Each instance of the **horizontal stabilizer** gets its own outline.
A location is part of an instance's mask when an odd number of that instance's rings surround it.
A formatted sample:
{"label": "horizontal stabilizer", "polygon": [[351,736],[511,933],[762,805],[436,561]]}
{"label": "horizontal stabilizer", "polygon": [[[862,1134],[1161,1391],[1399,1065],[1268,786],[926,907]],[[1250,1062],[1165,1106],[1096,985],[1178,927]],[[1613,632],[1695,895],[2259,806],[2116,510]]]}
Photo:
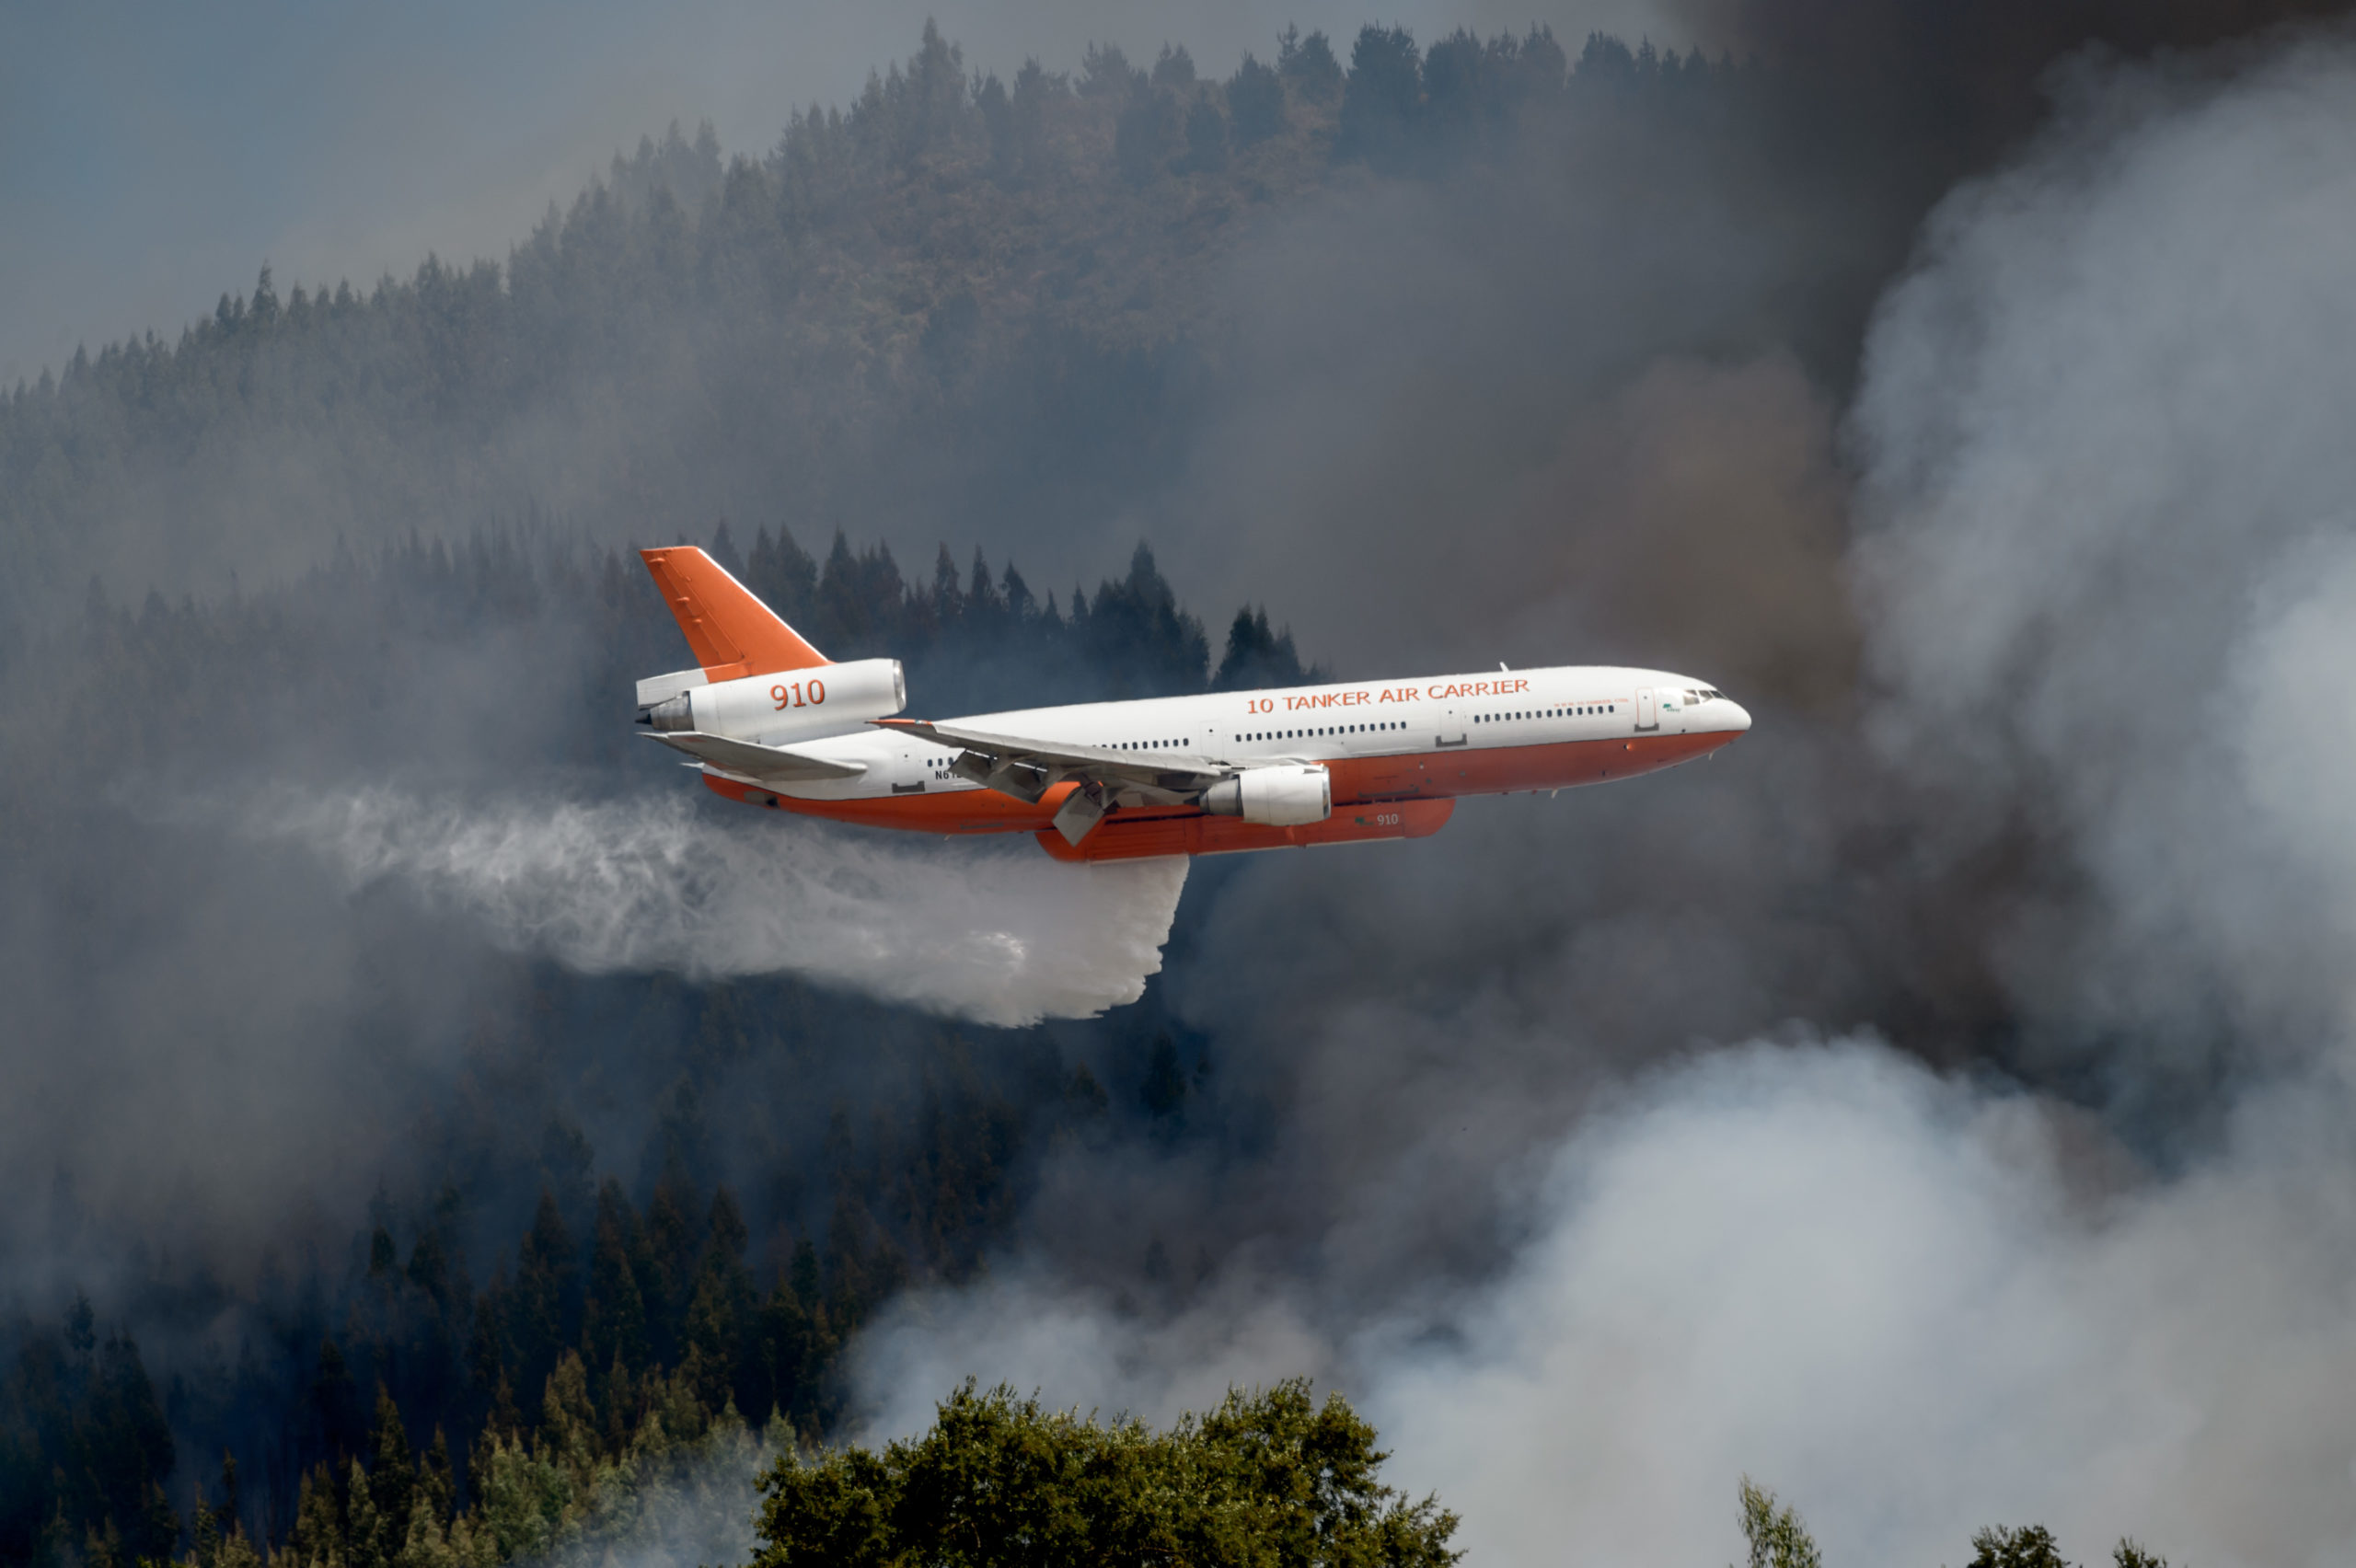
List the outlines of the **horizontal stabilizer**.
{"label": "horizontal stabilizer", "polygon": [[715,768],[740,777],[765,782],[805,782],[858,778],[867,770],[862,764],[840,762],[796,751],[693,732],[651,732],[651,737]]}
{"label": "horizontal stabilizer", "polygon": [[638,708],[652,708],[684,693],[710,684],[703,669],[697,668],[639,680],[636,684]]}

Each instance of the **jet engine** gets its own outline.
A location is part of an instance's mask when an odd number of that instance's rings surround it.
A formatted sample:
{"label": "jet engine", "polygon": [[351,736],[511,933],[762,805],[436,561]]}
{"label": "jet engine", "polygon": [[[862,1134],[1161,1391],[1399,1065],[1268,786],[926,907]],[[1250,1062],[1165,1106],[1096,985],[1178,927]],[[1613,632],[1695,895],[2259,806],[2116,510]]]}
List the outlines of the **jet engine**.
{"label": "jet engine", "polygon": [[905,705],[905,680],[897,660],[881,658],[816,665],[692,687],[646,708],[640,720],[659,731],[699,732],[773,744],[845,731],[870,721],[896,714]]}
{"label": "jet engine", "polygon": [[1252,824],[1279,826],[1300,825],[1322,821],[1332,813],[1330,772],[1322,766],[1296,765],[1252,768],[1213,784],[1201,798],[1202,808],[1212,814],[1240,817]]}

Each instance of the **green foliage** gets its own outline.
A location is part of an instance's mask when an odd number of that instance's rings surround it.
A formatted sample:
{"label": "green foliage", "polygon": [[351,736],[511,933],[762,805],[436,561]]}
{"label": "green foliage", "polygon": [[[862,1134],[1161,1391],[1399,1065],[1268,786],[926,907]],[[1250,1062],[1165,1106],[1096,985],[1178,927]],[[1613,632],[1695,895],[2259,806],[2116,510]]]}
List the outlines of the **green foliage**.
{"label": "green foliage", "polygon": [[1422,95],[1420,52],[1407,29],[1369,25],[1362,28],[1353,48],[1351,68],[1343,96],[1335,149],[1337,156],[1367,159],[1380,166],[1394,166],[1403,157],[1417,122]]}
{"label": "green foliage", "polygon": [[1122,50],[1112,44],[1100,45],[1091,42],[1084,51],[1079,95],[1087,98],[1125,98],[1149,80],[1146,72],[1130,66]]}
{"label": "green foliage", "polygon": [[1150,73],[1149,80],[1154,86],[1184,89],[1194,86],[1196,79],[1195,65],[1189,52],[1182,45],[1174,46],[1165,43],[1161,48]]}
{"label": "green foliage", "polygon": [[1976,1553],[1965,1568],[2072,1568],[2060,1552],[2049,1529],[2042,1526],[2034,1525],[2020,1527],[1992,1527],[1975,1533],[1972,1542]]}
{"label": "green foliage", "polygon": [[1114,142],[1115,162],[1122,178],[1133,185],[1145,186],[1168,172],[1169,157],[1177,142],[1182,116],[1175,95],[1164,88],[1147,86],[1133,92],[1116,121]]}
{"label": "green foliage", "polygon": [[1169,691],[1199,691],[1205,688],[1208,672],[1208,645],[1200,621],[1181,606],[1146,544],[1138,545],[1126,576],[1103,582],[1091,601],[1074,594],[1072,617],[1077,636],[1091,663],[1103,671],[1117,696],[1141,696]]}
{"label": "green foliage", "polygon": [[1184,167],[1187,172],[1212,174],[1222,172],[1229,165],[1229,142],[1227,121],[1210,92],[1206,90],[1187,108],[1184,122],[1186,151]]}
{"label": "green foliage", "polygon": [[1819,1551],[1793,1507],[1786,1505],[1778,1507],[1774,1494],[1757,1486],[1747,1475],[1739,1484],[1740,1521],[1748,1546],[1748,1568],[1821,1568]]}
{"label": "green foliage", "polygon": [[981,1395],[970,1380],[940,1404],[935,1426],[914,1442],[892,1442],[881,1455],[859,1448],[781,1458],[763,1480],[758,1568],[922,1562],[964,1568],[1020,1562],[1049,1567],[1178,1561],[1208,1568],[1222,1564],[1440,1567],[1458,1558],[1447,1546],[1458,1521],[1429,1497],[1411,1505],[1380,1481],[1376,1435],[1337,1394],[1316,1405],[1303,1378],[1253,1395],[1231,1391],[1216,1411],[1157,1434],[1133,1419],[1107,1423],[1047,1410],[1002,1386]]}
{"label": "green foliage", "polygon": [[[1995,1527],[1979,1531],[1972,1537],[1975,1554],[1965,1568],[2073,1568],[2061,1552],[2050,1530],[2043,1526]],[[2113,1549],[2113,1568],[2168,1568],[2166,1559],[2146,1550],[2130,1539],[2122,1538]]]}
{"label": "green foliage", "polygon": [[174,1468],[174,1439],[136,1344],[120,1331],[100,1337],[89,1303],[78,1296],[54,1331],[19,1329],[16,1362],[0,1383],[0,1559],[31,1560],[44,1539],[70,1548],[90,1539],[113,1543],[105,1549],[125,1561],[168,1554],[180,1530],[159,1488]]}
{"label": "green foliage", "polygon": [[1318,29],[1303,37],[1296,26],[1288,26],[1279,39],[1278,74],[1307,104],[1326,105],[1342,96],[1345,75],[1325,34]]}
{"label": "green foliage", "polygon": [[1235,75],[1226,84],[1226,97],[1236,143],[1247,147],[1282,133],[1286,126],[1284,89],[1280,75],[1247,52]]}
{"label": "green foliage", "polygon": [[1264,605],[1240,607],[1229,631],[1225,650],[1209,686],[1216,691],[1240,690],[1314,683],[1323,678],[1322,671],[1303,668],[1288,628],[1280,632],[1273,631]]}

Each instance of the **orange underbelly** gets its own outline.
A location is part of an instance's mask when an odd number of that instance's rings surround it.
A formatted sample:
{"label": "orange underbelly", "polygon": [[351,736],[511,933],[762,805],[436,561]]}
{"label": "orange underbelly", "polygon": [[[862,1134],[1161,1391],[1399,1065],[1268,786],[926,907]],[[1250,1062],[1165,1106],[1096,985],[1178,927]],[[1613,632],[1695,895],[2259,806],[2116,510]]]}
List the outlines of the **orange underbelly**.
{"label": "orange underbelly", "polygon": [[1337,759],[1331,764],[1335,801],[1449,797],[1576,787],[1649,773],[1705,755],[1737,737],[1730,732],[1687,735],[1623,737],[1520,746],[1452,748],[1394,757]]}
{"label": "orange underbelly", "polygon": [[[1647,774],[1706,754],[1736,738],[1729,733],[1627,737],[1514,747],[1453,748],[1396,756],[1336,758],[1330,762],[1336,819],[1346,806],[1363,803],[1432,801],[1471,795],[1568,788]],[[821,801],[781,795],[706,774],[706,785],[727,799],[856,824],[951,836],[1031,832],[1057,839],[1051,849],[1067,848],[1051,830],[1054,813],[1074,785],[1053,787],[1035,806],[993,790],[976,789]],[[1194,824],[1204,842],[1239,848],[1314,841],[1281,837],[1311,829],[1272,829],[1205,814],[1188,806],[1120,812],[1105,824],[1141,828],[1149,824]],[[1236,833],[1280,836],[1266,845],[1225,844]],[[1219,848],[1172,849],[1138,853],[1217,853]],[[1437,831],[1444,813],[1423,832]],[[1413,832],[1378,836],[1419,836]]]}

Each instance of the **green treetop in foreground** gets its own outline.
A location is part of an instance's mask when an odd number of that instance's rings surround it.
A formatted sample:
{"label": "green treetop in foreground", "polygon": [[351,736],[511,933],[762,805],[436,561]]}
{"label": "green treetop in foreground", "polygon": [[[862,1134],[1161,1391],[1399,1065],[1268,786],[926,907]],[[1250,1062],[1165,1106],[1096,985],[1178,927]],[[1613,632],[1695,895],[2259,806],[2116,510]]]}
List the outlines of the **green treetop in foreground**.
{"label": "green treetop in foreground", "polygon": [[1378,1480],[1377,1434],[1336,1394],[1317,1406],[1303,1378],[1251,1396],[1233,1391],[1207,1416],[1185,1415],[1161,1434],[1131,1418],[1106,1424],[1018,1398],[1005,1386],[979,1394],[971,1379],[940,1405],[935,1427],[912,1442],[893,1441],[881,1454],[852,1447],[812,1461],[787,1456],[764,1477],[757,1568],[921,1562],[956,1568],[1018,1562],[1043,1565],[1153,1564],[1438,1568],[1459,1558],[1447,1545],[1459,1521],[1429,1497],[1411,1505]]}

